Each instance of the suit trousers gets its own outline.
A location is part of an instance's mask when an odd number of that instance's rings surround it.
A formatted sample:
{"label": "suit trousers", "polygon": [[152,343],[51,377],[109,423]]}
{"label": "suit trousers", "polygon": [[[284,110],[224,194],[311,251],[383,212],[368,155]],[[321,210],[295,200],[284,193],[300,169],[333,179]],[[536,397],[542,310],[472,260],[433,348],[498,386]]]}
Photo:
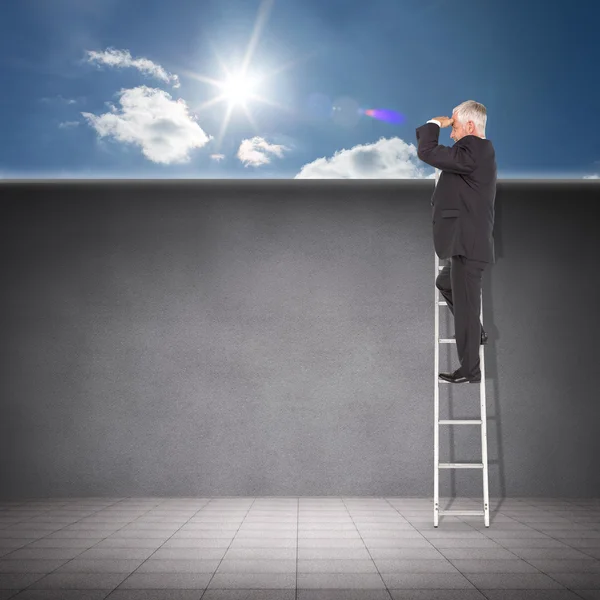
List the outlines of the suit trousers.
{"label": "suit trousers", "polygon": [[447,302],[448,306],[454,317],[457,352],[461,366],[459,370],[461,375],[471,378],[481,378],[480,361],[480,349],[483,327],[480,321],[482,277],[487,262],[470,259],[462,255],[457,255],[448,260],[436,279],[436,285]]}

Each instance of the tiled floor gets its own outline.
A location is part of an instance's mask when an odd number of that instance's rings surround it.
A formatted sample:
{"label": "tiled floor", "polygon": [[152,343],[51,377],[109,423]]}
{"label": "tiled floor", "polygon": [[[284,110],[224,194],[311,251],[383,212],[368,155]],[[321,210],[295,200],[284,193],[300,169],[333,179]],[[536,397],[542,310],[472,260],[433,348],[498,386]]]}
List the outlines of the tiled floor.
{"label": "tiled floor", "polygon": [[[441,517],[438,529],[433,527],[432,498],[279,497],[221,498],[65,498],[0,502],[0,599],[123,600],[141,599],[208,600],[466,600],[563,600],[580,598],[600,600],[600,499],[562,499],[540,498],[492,499],[490,527],[486,528],[481,517]],[[440,507],[480,509],[480,499],[444,499]]]}

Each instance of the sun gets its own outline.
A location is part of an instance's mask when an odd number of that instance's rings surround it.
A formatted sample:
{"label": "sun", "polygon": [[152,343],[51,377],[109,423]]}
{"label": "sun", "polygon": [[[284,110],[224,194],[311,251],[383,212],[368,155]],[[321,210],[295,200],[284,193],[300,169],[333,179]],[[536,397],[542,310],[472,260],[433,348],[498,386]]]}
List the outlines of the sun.
{"label": "sun", "polygon": [[266,22],[274,0],[261,0],[256,23],[251,35],[248,47],[242,62],[235,74],[230,74],[209,39],[208,42],[215,53],[222,69],[226,72],[227,76],[224,81],[218,81],[183,68],[177,68],[180,72],[184,73],[197,80],[211,84],[220,89],[221,94],[203,103],[199,107],[193,106],[195,110],[201,111],[225,99],[228,105],[216,142],[216,152],[219,149],[227,128],[231,116],[236,106],[240,106],[258,135],[258,127],[246,105],[247,100],[256,100],[286,112],[293,118],[299,118],[300,116],[295,109],[274,102],[258,94],[257,89],[262,94],[266,92],[263,82],[277,73],[316,56],[319,52],[318,48],[299,58],[282,65],[265,74],[264,71],[259,77],[256,72],[249,76],[248,69],[255,49],[258,43],[261,31]]}
{"label": "sun", "polygon": [[230,104],[237,105],[244,105],[246,101],[252,98],[256,87],[256,80],[242,73],[237,73],[239,74],[232,75],[225,81],[219,83],[219,86],[222,90],[223,96]]}

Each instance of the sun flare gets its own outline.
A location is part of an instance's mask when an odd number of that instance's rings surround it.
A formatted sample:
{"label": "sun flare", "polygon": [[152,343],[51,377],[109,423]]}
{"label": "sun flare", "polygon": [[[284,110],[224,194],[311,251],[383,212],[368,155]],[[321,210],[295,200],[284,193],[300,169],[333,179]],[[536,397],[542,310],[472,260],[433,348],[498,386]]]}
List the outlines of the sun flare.
{"label": "sun flare", "polygon": [[261,32],[271,10],[274,0],[261,0],[257,18],[248,47],[240,67],[236,74],[231,74],[218,55],[210,39],[209,44],[216,55],[221,68],[226,72],[227,77],[223,82],[180,68],[180,71],[199,81],[208,83],[220,89],[221,94],[203,103],[199,107],[193,106],[195,110],[201,111],[224,100],[227,101],[227,107],[215,145],[218,151],[228,126],[229,121],[236,106],[240,107],[245,113],[253,128],[258,134],[259,128],[245,102],[251,99],[274,107],[288,113],[291,118],[301,118],[295,109],[272,101],[258,94],[258,87],[261,94],[268,93],[268,86],[263,85],[264,80],[299,63],[307,60],[319,54],[320,49],[316,48],[300,58],[281,65],[268,73],[262,73],[259,78],[255,73],[252,77],[247,74],[254,51],[258,43]]}

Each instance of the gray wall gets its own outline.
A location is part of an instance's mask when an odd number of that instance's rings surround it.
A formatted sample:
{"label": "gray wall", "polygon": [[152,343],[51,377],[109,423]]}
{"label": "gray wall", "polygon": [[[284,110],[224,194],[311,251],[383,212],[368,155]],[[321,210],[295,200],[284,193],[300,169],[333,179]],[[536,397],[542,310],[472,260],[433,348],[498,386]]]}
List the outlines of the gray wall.
{"label": "gray wall", "polygon": [[[434,299],[436,294],[430,199],[434,181],[281,180],[161,182],[1,182],[1,317],[0,486],[2,499],[49,496],[197,495],[289,495],[432,496],[433,490]],[[495,496],[591,496],[600,494],[600,402],[597,377],[600,334],[596,212],[600,183],[499,181],[496,202],[495,245],[497,263],[485,270],[483,284],[484,326],[490,337],[486,353],[490,495]],[[480,459],[480,435],[477,427],[441,428],[441,460],[468,461]],[[479,386],[442,386],[440,400],[442,418],[469,418],[479,414]],[[441,495],[482,497],[481,471],[441,471]],[[441,345],[441,370],[459,367],[455,345]],[[449,337],[455,331],[447,307],[441,307],[441,333]]]}

